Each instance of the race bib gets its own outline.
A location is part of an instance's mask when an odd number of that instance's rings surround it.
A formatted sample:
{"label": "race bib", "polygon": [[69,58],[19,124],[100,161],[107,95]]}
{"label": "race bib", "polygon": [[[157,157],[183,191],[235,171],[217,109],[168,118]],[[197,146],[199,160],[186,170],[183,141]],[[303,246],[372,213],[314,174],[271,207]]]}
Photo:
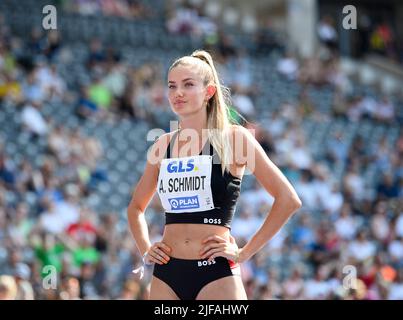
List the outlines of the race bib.
{"label": "race bib", "polygon": [[157,190],[162,204],[166,212],[181,213],[188,212],[186,213],[205,211],[210,210],[214,208],[211,186],[212,156],[208,155],[200,155],[198,156],[163,159],[161,163],[157,186]]}

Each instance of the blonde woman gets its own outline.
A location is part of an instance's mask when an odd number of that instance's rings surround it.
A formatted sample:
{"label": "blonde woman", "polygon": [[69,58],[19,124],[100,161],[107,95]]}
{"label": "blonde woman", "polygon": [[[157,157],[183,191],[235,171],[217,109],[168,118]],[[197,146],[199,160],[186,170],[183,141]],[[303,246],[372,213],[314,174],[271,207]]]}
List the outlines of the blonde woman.
{"label": "blonde woman", "polygon": [[[182,299],[186,300],[227,299],[248,299],[240,275],[239,264],[249,259],[265,245],[280,229],[300,206],[301,202],[292,186],[281,172],[270,160],[252,134],[246,128],[231,123],[226,102],[227,92],[221,85],[211,55],[205,51],[196,51],[190,56],[184,56],[173,63],[168,72],[168,99],[173,112],[178,116],[180,129],[160,136],[150,149],[145,170],[135,189],[127,211],[129,224],[138,249],[143,256],[143,263],[155,263],[150,290],[150,299]],[[271,211],[260,228],[243,248],[239,249],[230,233],[230,226],[240,192],[242,178],[246,167],[275,199]],[[165,211],[166,224],[161,242],[150,243],[147,224],[144,215],[147,205],[157,191]]]}

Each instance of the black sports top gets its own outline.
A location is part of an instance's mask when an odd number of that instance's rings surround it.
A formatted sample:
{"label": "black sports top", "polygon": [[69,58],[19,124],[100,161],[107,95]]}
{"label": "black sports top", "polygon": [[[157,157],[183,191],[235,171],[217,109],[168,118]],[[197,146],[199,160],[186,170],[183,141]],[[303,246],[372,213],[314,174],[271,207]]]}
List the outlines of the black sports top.
{"label": "black sports top", "polygon": [[[169,144],[166,153],[166,157],[162,160],[158,179],[157,190],[162,204],[165,210],[166,224],[182,223],[220,225],[229,228],[236,208],[236,203],[240,193],[241,183],[243,181],[226,170],[223,176],[220,158],[208,140],[198,156],[175,158],[171,158],[171,142]],[[177,130],[174,134],[171,140],[173,142],[178,132]]]}

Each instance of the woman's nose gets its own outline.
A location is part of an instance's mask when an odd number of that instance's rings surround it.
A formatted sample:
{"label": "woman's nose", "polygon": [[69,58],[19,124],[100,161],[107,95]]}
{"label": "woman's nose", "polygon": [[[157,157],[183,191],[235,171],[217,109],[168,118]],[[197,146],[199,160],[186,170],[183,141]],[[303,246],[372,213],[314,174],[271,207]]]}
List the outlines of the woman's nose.
{"label": "woman's nose", "polygon": [[177,97],[181,97],[183,96],[183,92],[182,88],[178,88],[180,87],[178,86],[175,91],[175,95],[174,93],[175,98]]}
{"label": "woman's nose", "polygon": [[183,91],[179,88],[178,88],[175,93],[175,97],[182,97],[183,95]]}

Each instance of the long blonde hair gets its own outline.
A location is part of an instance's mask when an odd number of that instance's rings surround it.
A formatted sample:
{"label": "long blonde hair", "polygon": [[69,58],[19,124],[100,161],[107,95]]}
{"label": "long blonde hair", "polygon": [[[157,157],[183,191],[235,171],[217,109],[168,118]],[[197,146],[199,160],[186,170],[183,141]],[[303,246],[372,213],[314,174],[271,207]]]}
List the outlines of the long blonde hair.
{"label": "long blonde hair", "polygon": [[210,142],[220,157],[222,168],[222,175],[226,171],[230,170],[229,166],[232,161],[232,149],[230,145],[229,129],[232,123],[236,123],[229,116],[229,112],[230,92],[228,88],[221,85],[213,60],[210,54],[203,50],[196,50],[189,56],[185,56],[178,59],[173,63],[169,69],[170,72],[175,67],[179,65],[189,65],[196,67],[203,80],[205,86],[211,84],[215,85],[216,89],[215,94],[207,101],[207,121],[208,137]]}

